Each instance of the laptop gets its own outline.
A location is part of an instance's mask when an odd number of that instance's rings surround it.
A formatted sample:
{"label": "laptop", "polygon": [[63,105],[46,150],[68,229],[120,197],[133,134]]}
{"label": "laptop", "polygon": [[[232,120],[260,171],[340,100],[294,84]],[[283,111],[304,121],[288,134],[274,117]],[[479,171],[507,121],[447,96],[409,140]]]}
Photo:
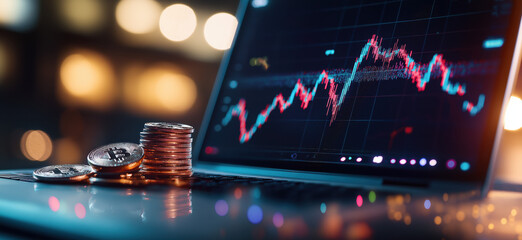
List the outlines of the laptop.
{"label": "laptop", "polygon": [[[502,117],[518,72],[522,38],[520,28],[522,5],[521,1],[337,1],[253,0],[241,2],[238,12],[239,25],[231,48],[225,55],[194,148],[194,169],[197,176],[203,178],[210,174],[251,180],[262,179],[314,183],[316,188],[332,185],[357,188],[430,192],[480,191],[484,197],[491,186],[498,147],[503,127]],[[145,237],[136,230],[112,220],[124,221],[126,216],[105,214],[103,219],[94,213],[111,213],[114,209],[104,209],[104,206],[129,207],[125,212],[147,220],[146,214],[132,207],[137,198],[149,201],[149,195],[131,189],[93,188],[89,186],[65,185],[25,182],[31,170],[1,171],[0,188],[3,193],[0,199],[2,225],[32,225],[35,232],[76,234],[93,237]],[[175,205],[181,202],[167,196],[190,196],[190,189],[157,188],[147,194],[164,196]],[[73,210],[77,218],[54,214],[67,206]],[[79,221],[92,212],[91,220]],[[191,236],[182,231],[179,236]],[[71,200],[66,206],[63,199]]]}
{"label": "laptop", "polygon": [[199,170],[221,173],[284,178],[333,184],[379,187],[406,186],[447,191],[461,189],[479,189],[485,194],[491,186],[499,141],[503,127],[502,116],[518,71],[520,56],[520,3],[516,1],[486,1],[481,3],[466,1],[371,1],[367,2],[271,1],[258,0],[245,3],[239,13],[240,25],[233,46],[224,58],[199,135],[195,153]]}

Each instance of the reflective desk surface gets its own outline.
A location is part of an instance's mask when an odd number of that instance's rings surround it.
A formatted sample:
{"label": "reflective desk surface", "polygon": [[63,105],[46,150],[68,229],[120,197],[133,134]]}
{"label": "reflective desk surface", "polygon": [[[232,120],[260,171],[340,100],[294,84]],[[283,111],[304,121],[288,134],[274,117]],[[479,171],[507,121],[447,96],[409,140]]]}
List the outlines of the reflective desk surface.
{"label": "reflective desk surface", "polygon": [[475,192],[430,194],[397,193],[293,183],[272,182],[249,185],[239,183],[223,188],[220,184],[188,187],[162,186],[131,187],[125,186],[85,185],[61,185],[0,179],[0,224],[5,234],[38,235],[68,238],[170,238],[229,239],[233,238],[252,239],[322,238],[333,239],[420,239],[522,239],[522,193],[494,191],[485,199],[480,200]]}

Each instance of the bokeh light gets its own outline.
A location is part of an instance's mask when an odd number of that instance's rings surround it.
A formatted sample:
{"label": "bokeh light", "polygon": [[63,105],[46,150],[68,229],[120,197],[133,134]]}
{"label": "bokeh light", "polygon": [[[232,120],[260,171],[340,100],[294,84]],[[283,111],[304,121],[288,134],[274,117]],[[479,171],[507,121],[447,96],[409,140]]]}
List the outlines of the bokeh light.
{"label": "bokeh light", "polygon": [[34,27],[37,19],[38,13],[38,0],[0,0],[0,25],[15,31],[25,31],[29,30]]}
{"label": "bokeh light", "polygon": [[323,203],[325,202],[321,203],[320,208],[321,213],[324,214],[325,214],[325,213],[327,209],[327,207],[325,203]]}
{"label": "bokeh light", "polygon": [[252,205],[248,208],[247,215],[248,219],[251,223],[256,224],[260,223],[262,221],[263,215],[262,209],[257,205]]}
{"label": "bokeh light", "polygon": [[240,188],[236,188],[234,191],[234,196],[236,199],[240,199],[242,196],[242,190]]}
{"label": "bokeh light", "polygon": [[0,42],[0,85],[2,84],[2,80],[6,77],[8,68],[8,60],[9,58],[8,49],[5,43],[1,41]]}
{"label": "bokeh light", "polygon": [[369,194],[368,198],[370,202],[370,203],[374,203],[376,200],[376,193],[374,191],[370,191]]}
{"label": "bokeh light", "polygon": [[426,209],[430,209],[431,207],[431,201],[428,199],[427,198],[424,202],[424,208]]}
{"label": "bokeh light", "polygon": [[228,212],[229,208],[228,203],[224,200],[218,200],[215,204],[215,212],[220,216],[226,216]]}
{"label": "bokeh light", "polygon": [[196,85],[192,79],[178,71],[176,67],[169,64],[158,64],[146,69],[130,68],[128,72],[124,87],[124,99],[128,108],[135,110],[141,113],[159,115],[168,115],[186,113],[194,104],[197,97],[197,90]]}
{"label": "bokeh light", "polygon": [[185,40],[191,36],[195,30],[197,23],[197,19],[195,13],[193,9],[186,5],[182,4],[174,4],[169,6],[163,10],[160,16],[159,23],[160,30],[163,35],[168,39],[172,41],[181,41]]}
{"label": "bokeh light", "polygon": [[82,159],[82,154],[81,149],[78,143],[77,143],[73,140],[69,138],[63,138],[58,140],[54,142],[55,147],[53,159],[54,158],[58,164],[71,164],[80,163]]}
{"label": "bokeh light", "polygon": [[363,204],[363,199],[361,195],[357,195],[356,199],[356,203],[358,207],[361,207]]}
{"label": "bokeh light", "polygon": [[520,98],[513,96],[512,95],[508,104],[505,116],[504,123],[504,129],[507,130],[514,131],[520,129],[522,126],[522,101]]}
{"label": "bokeh light", "polygon": [[103,27],[107,20],[106,15],[107,17],[105,6],[107,5],[102,2],[104,0],[76,0],[72,1],[68,0],[61,0],[59,3],[59,7],[61,19],[60,23],[64,24],[68,29],[77,32],[86,33],[90,33],[98,31]]}
{"label": "bokeh light", "polygon": [[283,226],[284,222],[284,218],[282,214],[278,212],[274,213],[272,220],[275,227],[279,228]]}
{"label": "bokeh light", "polygon": [[74,208],[76,216],[80,219],[81,219],[85,218],[86,214],[86,210],[84,206],[82,205],[84,204],[78,203],[77,203]]}
{"label": "bokeh light", "polygon": [[48,201],[49,207],[51,210],[55,212],[59,210],[60,206],[60,202],[59,201],[55,196],[51,196]]}
{"label": "bokeh light", "polygon": [[52,142],[49,136],[44,132],[40,130],[30,130],[25,132],[22,137],[20,143],[21,150],[23,155],[28,159],[34,161],[44,161],[48,159],[51,155],[52,151]]}
{"label": "bokeh light", "polygon": [[131,33],[138,34],[144,34],[153,31],[157,24],[161,10],[161,7],[159,3],[153,0],[121,0],[117,5],[115,14],[116,20],[120,27],[127,31]]}
{"label": "bokeh light", "polygon": [[232,15],[228,13],[221,12],[213,15],[206,21],[204,29],[204,33],[205,39],[210,46],[216,49],[220,50],[224,50],[229,49],[233,41],[234,36],[238,23],[237,19]]}
{"label": "bokeh light", "polygon": [[261,190],[257,187],[256,187],[251,190],[251,194],[252,198],[257,199],[259,199],[261,196]]}
{"label": "bokeh light", "polygon": [[112,105],[118,94],[115,84],[115,78],[112,66],[106,58],[100,54],[89,50],[77,50],[66,57],[63,61],[60,67],[60,80],[62,91],[63,103],[69,105],[76,105],[78,104],[96,108],[105,108]]}

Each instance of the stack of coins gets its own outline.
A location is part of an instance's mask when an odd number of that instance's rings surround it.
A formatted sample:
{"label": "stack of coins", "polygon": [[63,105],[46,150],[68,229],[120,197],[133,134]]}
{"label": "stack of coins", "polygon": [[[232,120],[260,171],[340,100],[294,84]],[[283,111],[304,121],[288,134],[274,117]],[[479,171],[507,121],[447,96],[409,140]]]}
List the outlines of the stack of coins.
{"label": "stack of coins", "polygon": [[194,130],[192,126],[176,123],[153,122],[149,123],[145,123],[143,131],[140,134],[140,146],[142,146],[145,152],[143,161],[141,171],[145,176],[155,178],[188,177],[192,175],[192,163],[191,159],[192,143],[192,134]]}

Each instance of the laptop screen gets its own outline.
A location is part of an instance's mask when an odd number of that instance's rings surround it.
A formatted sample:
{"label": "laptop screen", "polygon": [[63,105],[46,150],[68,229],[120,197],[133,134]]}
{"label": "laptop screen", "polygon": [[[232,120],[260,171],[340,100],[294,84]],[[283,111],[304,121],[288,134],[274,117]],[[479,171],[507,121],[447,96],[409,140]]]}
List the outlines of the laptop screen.
{"label": "laptop screen", "polygon": [[485,178],[507,79],[507,72],[513,52],[514,38],[511,32],[519,28],[510,24],[513,18],[513,2],[500,0],[483,1],[451,0],[422,1],[412,0],[349,1],[256,0],[249,2],[227,65],[219,86],[219,90],[199,153],[199,161],[311,171],[387,176],[406,176],[414,178],[476,180]]}

